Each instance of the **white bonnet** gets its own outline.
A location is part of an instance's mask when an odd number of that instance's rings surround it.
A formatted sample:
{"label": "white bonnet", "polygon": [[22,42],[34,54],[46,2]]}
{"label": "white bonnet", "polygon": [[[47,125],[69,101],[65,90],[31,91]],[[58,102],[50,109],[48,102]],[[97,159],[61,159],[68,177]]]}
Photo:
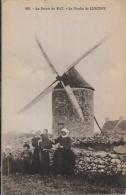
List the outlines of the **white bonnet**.
{"label": "white bonnet", "polygon": [[68,136],[70,131],[66,128],[64,128],[60,131],[63,132],[67,133],[66,134],[66,136]]}

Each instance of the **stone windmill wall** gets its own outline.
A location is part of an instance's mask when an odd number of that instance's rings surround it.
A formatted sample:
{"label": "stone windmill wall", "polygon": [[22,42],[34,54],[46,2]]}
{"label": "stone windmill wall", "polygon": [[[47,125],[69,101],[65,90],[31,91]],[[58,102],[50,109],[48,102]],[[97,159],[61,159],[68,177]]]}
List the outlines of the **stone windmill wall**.
{"label": "stone windmill wall", "polygon": [[70,131],[71,136],[76,137],[80,137],[89,136],[93,133],[94,125],[93,115],[94,115],[93,94],[94,89],[85,81],[75,69],[73,69],[66,75],[64,75],[63,80],[66,86],[68,83],[71,87],[74,93],[83,112],[84,118],[84,122],[82,122],[77,113],[74,107],[70,101],[65,91],[62,87],[60,83],[54,88],[52,95],[52,103],[53,123],[53,136],[55,137],[59,135],[60,134],[60,130],[64,127],[68,128]]}

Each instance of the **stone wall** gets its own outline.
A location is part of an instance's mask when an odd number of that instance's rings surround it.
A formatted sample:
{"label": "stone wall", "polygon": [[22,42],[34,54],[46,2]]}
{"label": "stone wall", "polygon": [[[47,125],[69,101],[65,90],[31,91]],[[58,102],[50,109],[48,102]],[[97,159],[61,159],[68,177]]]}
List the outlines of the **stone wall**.
{"label": "stone wall", "polygon": [[75,109],[69,99],[64,89],[54,89],[53,93],[52,94],[52,105],[53,125],[53,135],[54,137],[58,135],[60,130],[60,128],[65,127],[71,130],[71,136],[76,137],[81,137],[88,136],[92,135],[94,126],[94,122],[93,117],[94,113],[93,96],[93,90],[89,89],[78,88],[74,88],[73,91],[76,97],[83,112],[84,118],[84,122],[82,122],[77,113]]}
{"label": "stone wall", "polygon": [[76,158],[76,164],[75,173],[78,175],[115,175],[126,175],[126,155],[113,154],[109,152],[99,151],[100,152],[95,152],[80,150],[79,149],[77,153],[76,151],[77,160]]}

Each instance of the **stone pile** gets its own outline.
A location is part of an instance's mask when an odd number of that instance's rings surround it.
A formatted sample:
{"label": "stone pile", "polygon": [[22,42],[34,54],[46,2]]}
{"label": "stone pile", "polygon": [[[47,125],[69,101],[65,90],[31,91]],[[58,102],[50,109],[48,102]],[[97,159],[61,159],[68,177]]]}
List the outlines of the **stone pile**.
{"label": "stone pile", "polygon": [[76,164],[75,173],[78,175],[118,175],[116,174],[122,175],[126,175],[126,156],[122,155],[113,154],[102,151],[101,152],[97,152],[85,151],[81,150],[77,152],[76,153],[77,158],[76,160]]}
{"label": "stone pile", "polygon": [[105,147],[110,148],[111,148],[111,147],[120,145],[125,144],[123,140],[121,140],[123,139],[117,136],[111,136],[100,134],[101,135],[97,135],[92,137],[76,138],[73,138],[73,147],[83,148],[87,146],[96,148],[96,147],[100,146],[101,147],[107,148]]}

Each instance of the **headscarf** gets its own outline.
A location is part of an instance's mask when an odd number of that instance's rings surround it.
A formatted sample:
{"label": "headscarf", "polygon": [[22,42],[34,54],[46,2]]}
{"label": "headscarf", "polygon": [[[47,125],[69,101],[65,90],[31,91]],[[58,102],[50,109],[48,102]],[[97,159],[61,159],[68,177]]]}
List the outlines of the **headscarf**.
{"label": "headscarf", "polygon": [[69,130],[65,128],[64,127],[61,131],[61,132],[65,132],[66,134],[67,135],[62,135],[62,137],[65,137],[63,138],[68,137],[69,133]]}
{"label": "headscarf", "polygon": [[28,143],[24,143],[23,147],[28,147],[26,148],[30,149],[30,145]]}
{"label": "headscarf", "polygon": [[38,138],[42,133],[42,130],[38,130],[35,134]]}
{"label": "headscarf", "polygon": [[12,148],[11,145],[7,145],[5,148],[5,152],[7,155],[12,152]]}

